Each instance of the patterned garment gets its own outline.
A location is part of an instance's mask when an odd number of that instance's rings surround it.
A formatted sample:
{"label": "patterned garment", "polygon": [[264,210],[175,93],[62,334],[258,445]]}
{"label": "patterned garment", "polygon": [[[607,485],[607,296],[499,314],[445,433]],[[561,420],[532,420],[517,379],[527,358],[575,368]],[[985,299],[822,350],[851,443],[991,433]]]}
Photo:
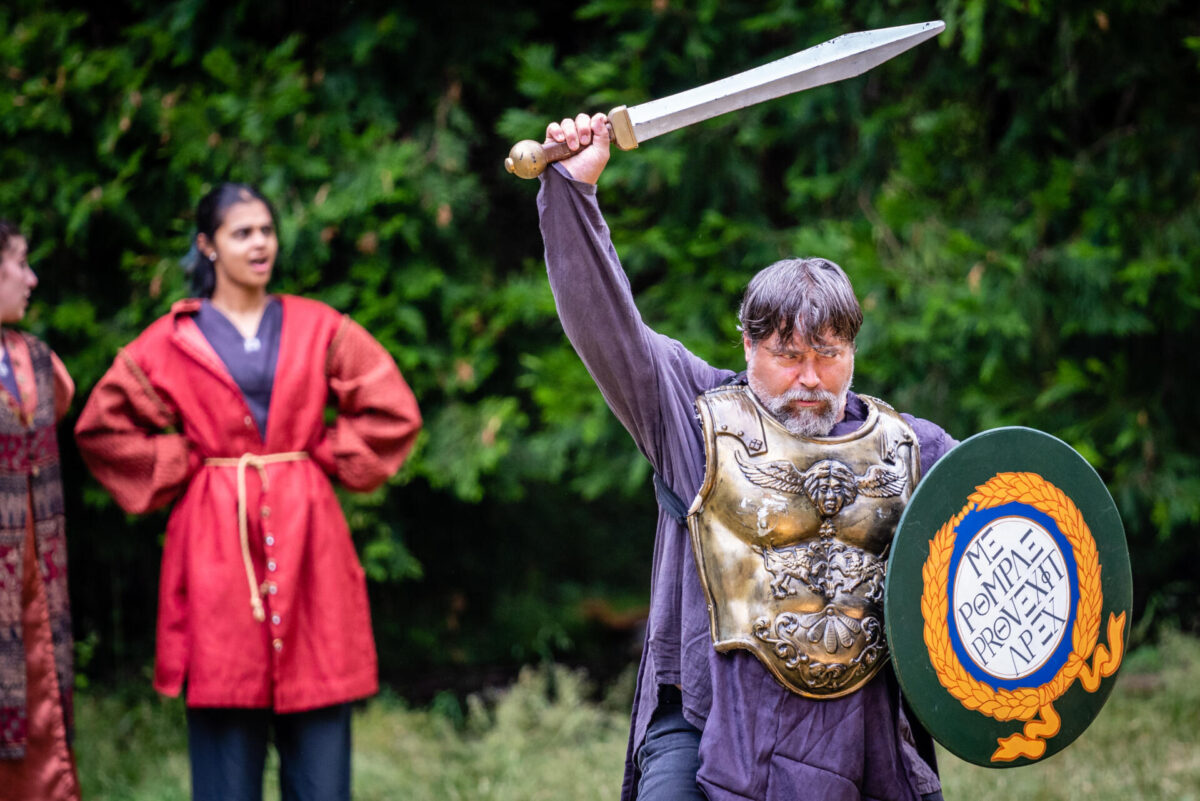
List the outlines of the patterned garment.
{"label": "patterned garment", "polygon": [[[55,394],[51,353],[47,346],[32,336],[22,335],[28,347],[37,401],[32,410],[25,410],[10,396],[0,411],[0,759],[19,759],[24,756],[28,735],[26,652],[22,628],[22,567],[25,558],[35,558],[43,580],[49,612],[56,671],[68,731],[72,725],[73,645],[67,586],[67,554],[64,509],[56,431]],[[33,507],[36,554],[25,554],[29,509]]]}

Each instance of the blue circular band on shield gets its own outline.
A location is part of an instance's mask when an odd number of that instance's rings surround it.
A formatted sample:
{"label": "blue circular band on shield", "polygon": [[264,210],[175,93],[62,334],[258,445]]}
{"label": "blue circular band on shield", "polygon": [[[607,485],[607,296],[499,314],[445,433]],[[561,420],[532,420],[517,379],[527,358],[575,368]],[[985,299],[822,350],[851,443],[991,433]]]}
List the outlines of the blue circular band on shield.
{"label": "blue circular band on shield", "polygon": [[1027,504],[1011,502],[989,509],[971,509],[956,527],[954,546],[949,565],[949,599],[948,624],[951,643],[961,665],[974,678],[995,688],[1016,689],[1042,686],[1056,676],[1073,651],[1073,634],[1078,596],[1078,573],[1073,548],[1052,517]]}

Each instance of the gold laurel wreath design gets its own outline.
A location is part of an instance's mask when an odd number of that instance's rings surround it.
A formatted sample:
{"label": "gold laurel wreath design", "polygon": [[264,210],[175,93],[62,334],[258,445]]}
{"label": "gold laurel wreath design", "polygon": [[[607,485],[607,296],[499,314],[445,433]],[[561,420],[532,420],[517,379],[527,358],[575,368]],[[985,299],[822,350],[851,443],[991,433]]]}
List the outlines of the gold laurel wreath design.
{"label": "gold laurel wreath design", "polygon": [[[1040,738],[1056,735],[1059,729],[1059,720],[1051,705],[1084,670],[1086,679],[1100,670],[1110,676],[1120,661],[1124,614],[1115,628],[1119,635],[1113,641],[1114,624],[1110,621],[1109,631],[1113,654],[1104,653],[1104,665],[1085,672],[1086,660],[1096,648],[1103,601],[1100,576],[1101,570],[1096,545],[1079,509],[1065,493],[1035,473],[1000,473],[976,489],[960,513],[942,525],[930,544],[930,554],[923,567],[924,590],[921,601],[926,648],[940,683],[966,707],[1001,721],[1014,720],[1030,721],[1041,711],[1043,719],[1027,725],[1025,734],[999,740],[1001,747],[992,757],[993,761],[1014,759],[1018,756],[1040,757],[1046,748]],[[969,675],[955,655],[950,640],[948,622],[948,570],[958,524],[972,509],[986,509],[1016,501],[1032,506],[1054,519],[1072,547],[1077,567],[1079,591],[1071,654],[1054,678],[1039,687],[997,690]],[[1095,686],[1098,680],[1084,682]]]}

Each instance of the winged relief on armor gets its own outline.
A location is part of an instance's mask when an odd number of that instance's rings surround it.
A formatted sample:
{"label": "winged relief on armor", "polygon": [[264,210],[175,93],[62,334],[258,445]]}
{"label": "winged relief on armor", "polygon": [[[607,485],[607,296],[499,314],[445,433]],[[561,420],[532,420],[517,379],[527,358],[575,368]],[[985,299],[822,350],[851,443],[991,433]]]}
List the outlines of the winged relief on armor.
{"label": "winged relief on armor", "polygon": [[839,462],[827,459],[816,462],[805,471],[801,471],[789,460],[780,460],[757,464],[746,461],[738,452],[736,459],[745,477],[754,484],[765,488],[797,494],[804,493],[825,518],[834,517],[844,507],[853,503],[859,494],[871,497],[888,497],[901,495],[908,481],[908,474],[901,461],[892,462],[895,468],[878,464],[873,465],[861,476],[857,475],[847,466]]}

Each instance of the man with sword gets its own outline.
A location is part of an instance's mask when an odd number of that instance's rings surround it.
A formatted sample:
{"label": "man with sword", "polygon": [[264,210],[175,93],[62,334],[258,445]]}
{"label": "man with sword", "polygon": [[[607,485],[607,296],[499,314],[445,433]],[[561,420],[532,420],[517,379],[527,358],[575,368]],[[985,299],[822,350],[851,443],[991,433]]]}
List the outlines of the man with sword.
{"label": "man with sword", "polygon": [[783,60],[793,64],[766,77],[767,67],[666,99],[609,114],[581,115],[548,125],[545,146],[518,145],[508,163],[510,171],[562,161],[544,173],[538,202],[549,278],[564,329],[613,410],[655,469],[660,508],[655,541],[650,620],[639,674],[622,799],[730,801],[790,799],[910,801],[941,799],[929,736],[910,725],[888,657],[883,631],[882,568],[897,520],[921,475],[957,442],[937,426],[850,391],[861,310],[842,268],[822,258],[790,259],[769,266],[750,281],[738,313],[747,366],[743,373],[711,366],[642,322],[597,202],[595,186],[607,163],[614,129],[621,146],[759,101],[860,73],[943,29],[939,22],[843,37]]}

